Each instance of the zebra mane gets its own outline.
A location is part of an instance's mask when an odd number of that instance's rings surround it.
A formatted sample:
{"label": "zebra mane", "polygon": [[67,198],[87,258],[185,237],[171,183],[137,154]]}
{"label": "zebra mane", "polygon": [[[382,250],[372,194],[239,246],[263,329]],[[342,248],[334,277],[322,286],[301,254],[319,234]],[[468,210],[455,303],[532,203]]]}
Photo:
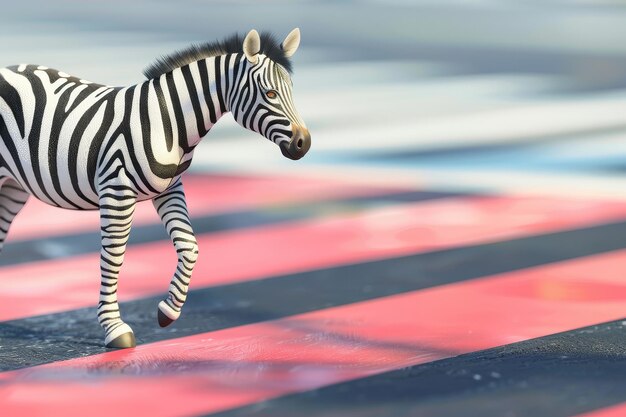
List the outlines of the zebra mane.
{"label": "zebra mane", "polygon": [[[143,74],[149,79],[155,78],[161,75],[191,63],[205,58],[232,53],[243,53],[243,41],[244,37],[239,34],[235,34],[220,41],[210,42],[198,44],[193,44],[186,48],[158,58],[143,70]],[[265,55],[273,61],[283,67],[290,73],[292,72],[292,67],[290,59],[285,55],[274,35],[268,32],[260,32],[261,46],[260,53]]]}

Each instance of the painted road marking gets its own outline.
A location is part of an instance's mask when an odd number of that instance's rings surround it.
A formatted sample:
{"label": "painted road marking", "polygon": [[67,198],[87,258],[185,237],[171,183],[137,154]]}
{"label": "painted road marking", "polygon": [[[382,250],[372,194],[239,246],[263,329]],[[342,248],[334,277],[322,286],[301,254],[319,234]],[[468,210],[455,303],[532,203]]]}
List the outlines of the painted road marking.
{"label": "painted road marking", "polygon": [[0,374],[0,401],[3,410],[13,415],[27,413],[31,415],[72,413],[86,413],[96,417],[119,413],[141,412],[159,417],[215,412],[295,392],[303,391],[390,370],[529,339],[623,317],[626,313],[626,287],[619,273],[597,275],[598,270],[611,271],[616,264],[624,265],[626,253],[619,252],[478,279],[269,321],[140,346],[134,349],[113,352]]}
{"label": "painted road marking", "polygon": [[[468,245],[578,227],[623,218],[626,214],[626,204],[535,198],[466,197],[399,205],[352,214],[266,227],[198,236],[201,251],[206,254],[198,260],[191,289],[227,284],[337,265],[394,257],[464,245]],[[99,253],[87,255],[0,268],[0,290],[5,296],[0,306],[0,320],[5,321],[33,315],[46,314],[93,305],[93,294],[97,294],[99,282],[94,266],[99,264]],[[122,301],[164,292],[176,263],[175,253],[168,241],[128,247],[120,280],[120,297]],[[16,285],[11,277],[20,277],[20,285]]]}

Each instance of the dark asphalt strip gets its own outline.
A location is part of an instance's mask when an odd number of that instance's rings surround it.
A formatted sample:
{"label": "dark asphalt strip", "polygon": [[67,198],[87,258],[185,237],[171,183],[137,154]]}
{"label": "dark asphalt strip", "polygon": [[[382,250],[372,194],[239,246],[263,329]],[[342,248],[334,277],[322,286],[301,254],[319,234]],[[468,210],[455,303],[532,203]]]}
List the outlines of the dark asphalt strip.
{"label": "dark asphalt strip", "polygon": [[[307,312],[481,277],[619,249],[626,248],[626,222],[616,222],[561,232],[532,236],[506,241],[454,248],[377,261],[328,268],[283,276],[272,277],[229,285],[196,289],[190,292],[187,304],[180,319],[168,328],[159,329],[156,318],[157,304],[161,297],[150,297],[122,303],[122,317],[134,328],[138,343],[147,343],[274,319]],[[0,323],[0,370],[9,370],[104,352],[102,341],[103,333],[96,320],[95,308],[86,308],[59,313],[27,318]],[[170,276],[154,277],[163,281],[164,297]]]}
{"label": "dark asphalt strip", "polygon": [[407,368],[302,393],[287,396],[212,415],[222,417],[254,416],[291,417],[337,416],[346,417],[419,416],[423,417],[452,416],[475,417],[566,417],[617,404],[626,400],[626,321],[616,321],[530,340]]}
{"label": "dark asphalt strip", "polygon": [[[383,193],[372,195],[320,201],[277,205],[252,210],[193,217],[192,224],[196,234],[233,230],[307,219],[312,218],[320,214],[327,215],[346,213],[384,205],[424,201],[468,195],[464,194],[427,191],[409,191],[405,192]],[[79,255],[100,250],[100,233],[99,224],[94,224],[93,231],[57,236],[46,237],[20,241],[8,242],[0,256],[0,267],[24,263]],[[160,224],[138,225],[132,228],[129,245],[134,245],[169,239],[161,223]]]}

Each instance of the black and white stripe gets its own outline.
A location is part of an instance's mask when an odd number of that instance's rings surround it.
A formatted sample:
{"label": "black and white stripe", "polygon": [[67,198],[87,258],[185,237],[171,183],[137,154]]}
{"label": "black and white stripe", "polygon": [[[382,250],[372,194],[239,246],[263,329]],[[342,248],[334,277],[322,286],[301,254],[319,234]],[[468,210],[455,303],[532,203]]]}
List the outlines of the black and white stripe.
{"label": "black and white stripe", "polygon": [[190,165],[195,147],[224,113],[231,111],[241,124],[277,143],[291,140],[292,126],[304,126],[292,103],[289,73],[271,58],[261,53],[255,63],[251,63],[244,52],[225,52],[217,48],[208,56],[188,62],[135,86],[120,88],[92,83],[53,69],[34,65],[22,65],[0,69],[0,244],[4,241],[10,224],[30,195],[49,204],[68,209],[99,209],[101,216],[101,283],[98,319],[105,331],[105,344],[112,347],[127,347],[135,344],[131,328],[121,320],[117,296],[117,282],[130,232],[136,201],[152,199],[178,254],[178,264],[170,285],[168,297],[159,304],[159,323],[166,326],[178,317],[185,301],[198,249],[187,210],[180,176]]}

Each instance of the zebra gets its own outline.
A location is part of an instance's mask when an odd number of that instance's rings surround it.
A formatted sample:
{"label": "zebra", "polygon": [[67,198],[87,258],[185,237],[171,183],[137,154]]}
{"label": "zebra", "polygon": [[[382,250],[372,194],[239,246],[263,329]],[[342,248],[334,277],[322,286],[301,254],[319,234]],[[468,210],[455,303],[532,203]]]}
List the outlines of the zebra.
{"label": "zebra", "polygon": [[243,38],[237,34],[220,41],[194,45],[158,59],[144,70],[147,80],[131,87],[114,87],[93,83],[44,66],[25,64],[0,69],[0,251],[6,238],[10,224],[31,195],[48,204],[66,209],[99,210],[101,243],[100,262],[101,282],[97,316],[105,334],[104,343],[107,348],[128,348],[136,345],[133,329],[122,320],[117,297],[118,281],[137,201],[151,200],[176,250],[178,261],[166,298],[157,305],[158,324],[163,328],[178,319],[186,299],[193,270],[198,257],[198,245],[191,226],[181,176],[190,167],[195,147],[225,113],[231,112],[238,124],[261,135],[277,144],[285,157],[295,160],[302,158],[311,146],[310,134],[292,101],[291,58],[300,45],[300,31],[296,27],[279,43],[273,35],[252,30]]}

